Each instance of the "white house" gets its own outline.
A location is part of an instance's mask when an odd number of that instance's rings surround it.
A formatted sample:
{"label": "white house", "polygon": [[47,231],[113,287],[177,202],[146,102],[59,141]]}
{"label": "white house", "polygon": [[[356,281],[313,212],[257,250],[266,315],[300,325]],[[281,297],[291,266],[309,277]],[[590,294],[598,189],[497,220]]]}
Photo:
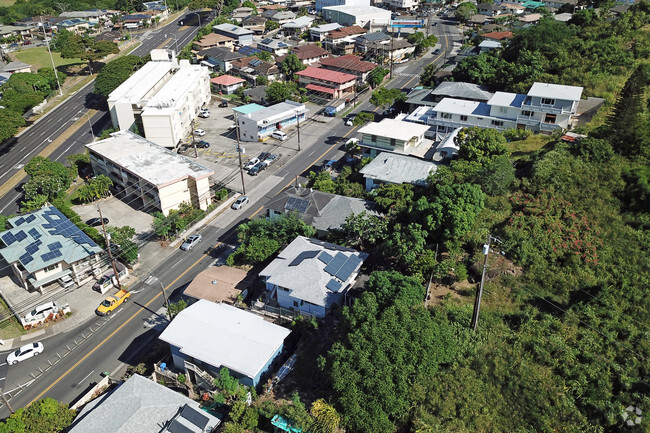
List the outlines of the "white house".
{"label": "white house", "polygon": [[349,6],[370,7],[370,0],[315,0],[315,8],[317,12],[321,12],[324,7],[339,6]]}
{"label": "white house", "polygon": [[329,6],[322,9],[324,19],[330,22],[335,22],[345,26],[357,25],[364,28],[369,22],[372,25],[381,26],[389,24],[391,17],[391,12],[385,9],[372,6],[352,6],[344,5],[342,6]]}
{"label": "white house", "polygon": [[237,116],[237,123],[239,127],[240,139],[244,141],[259,141],[268,138],[274,131],[279,130],[283,131],[288,127],[295,125],[299,121],[305,121],[305,117],[308,110],[304,104],[288,100],[283,102],[251,112],[241,116]]}
{"label": "white house", "polygon": [[275,298],[280,306],[318,317],[324,317],[329,309],[336,304],[341,305],[345,303],[347,292],[354,283],[360,271],[361,266],[368,255],[355,250],[315,239],[298,236],[260,273],[270,297]]}
{"label": "white house", "polygon": [[429,130],[429,126],[404,121],[400,119],[394,119],[386,118],[379,122],[370,122],[358,131],[363,136],[359,144],[363,157],[374,157],[381,152],[389,152],[415,156],[423,158],[433,143],[429,140],[425,139],[425,133]]}
{"label": "white house", "polygon": [[282,56],[288,54],[289,50],[292,46],[284,41],[272,38],[265,38],[257,43],[257,48],[261,50],[269,52],[277,56]]}
{"label": "white house", "polygon": [[120,131],[112,134],[109,138],[86,145],[94,172],[108,176],[117,188],[124,190],[126,196],[142,200],[142,205],[154,207],[167,216],[172,209],[178,209],[182,203],[188,203],[197,208],[205,210],[211,204],[210,177],[215,173],[210,169],[190,159],[152,142],[129,131]]}
{"label": "white house", "polygon": [[229,368],[231,375],[247,386],[257,386],[264,374],[284,348],[284,341],[292,331],[267,321],[262,316],[225,304],[201,299],[180,312],[160,335],[159,339],[170,344],[174,366],[184,371],[188,369],[188,363],[216,376],[221,368]]}
{"label": "white house", "polygon": [[230,37],[237,41],[238,45],[251,45],[253,42],[253,37],[254,31],[252,30],[241,27],[231,24],[223,23],[225,24],[221,24],[213,26],[214,31],[219,34]]}
{"label": "white house", "polygon": [[389,4],[391,9],[411,11],[416,9],[420,3],[418,0],[390,0]]}
{"label": "white house", "polygon": [[406,155],[388,152],[381,152],[369,163],[360,170],[360,172],[366,180],[366,190],[369,191],[382,184],[402,184],[406,183],[421,186],[425,186],[429,174],[436,171],[436,165],[432,162]]}

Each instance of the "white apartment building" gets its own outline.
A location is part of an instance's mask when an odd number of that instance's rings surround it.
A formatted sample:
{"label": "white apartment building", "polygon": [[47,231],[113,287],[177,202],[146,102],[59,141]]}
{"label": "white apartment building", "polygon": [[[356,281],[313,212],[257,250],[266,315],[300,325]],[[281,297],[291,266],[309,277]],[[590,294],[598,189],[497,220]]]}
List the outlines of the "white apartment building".
{"label": "white apartment building", "polygon": [[370,7],[370,0],[315,0],[315,7],[316,11],[321,12],[324,7],[337,6],[349,6]]}
{"label": "white apartment building", "polygon": [[414,156],[423,158],[433,143],[432,141],[425,139],[425,133],[429,130],[429,126],[404,121],[400,119],[394,119],[386,118],[379,122],[371,122],[359,130],[362,137],[359,143],[363,157],[374,157],[381,152],[388,152]]}
{"label": "white apartment building", "polygon": [[429,125],[431,134],[444,134],[450,132],[457,128],[468,127],[494,128],[498,130],[515,129],[527,129],[537,132],[550,132],[560,129],[570,129],[573,120],[576,115],[583,88],[579,87],[544,83],[534,83],[527,94],[519,94],[504,92],[496,92],[487,102],[471,101],[448,98],[444,98],[434,107],[419,107],[405,119],[409,121]]}
{"label": "white apartment building", "polygon": [[372,6],[352,6],[344,5],[342,6],[336,6],[324,7],[322,10],[324,19],[330,22],[335,22],[344,26],[348,26],[357,25],[364,28],[368,24],[381,26],[388,25],[391,19],[391,13],[390,11]]}
{"label": "white apartment building", "polygon": [[407,10],[411,11],[416,9],[420,3],[418,0],[390,0],[389,5],[391,9]]}
{"label": "white apartment building", "polygon": [[197,208],[205,210],[211,204],[210,179],[214,171],[190,159],[165,148],[129,131],[120,131],[112,134],[109,138],[86,145],[94,172],[108,176],[113,181],[115,186],[123,189],[128,201],[134,197],[140,199],[145,206],[150,206],[160,210],[167,216],[171,210],[176,209],[183,203],[188,203]]}
{"label": "white apartment building", "polygon": [[173,148],[191,133],[193,120],[197,118],[200,108],[209,102],[211,95],[210,91],[209,70],[203,66],[193,65],[186,65],[180,67],[167,83],[151,98],[142,111],[141,116],[145,137],[156,144],[169,148]]}
{"label": "white apartment building", "polygon": [[243,141],[258,141],[266,139],[276,130],[284,131],[286,128],[297,124],[298,121],[302,122],[306,120],[306,116],[307,110],[304,104],[288,100],[269,107],[266,107],[243,115],[237,116],[237,121],[239,128],[240,139]]}

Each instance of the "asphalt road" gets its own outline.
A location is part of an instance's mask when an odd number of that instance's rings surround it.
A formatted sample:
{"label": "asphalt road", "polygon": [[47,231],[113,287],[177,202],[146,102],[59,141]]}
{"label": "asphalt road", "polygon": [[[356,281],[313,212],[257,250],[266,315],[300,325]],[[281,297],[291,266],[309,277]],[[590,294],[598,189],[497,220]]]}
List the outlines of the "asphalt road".
{"label": "asphalt road", "polygon": [[[97,107],[97,99],[92,93],[93,81],[30,127],[18,137],[8,140],[0,148],[0,184],[4,183],[35,156],[48,146],[55,138],[81,118],[86,118],[93,126],[87,123],[79,128],[50,155],[50,159],[65,162],[65,156],[83,152],[85,145],[91,142],[95,132],[99,133],[110,121],[110,117],[106,111],[93,112],[91,117],[89,110]],[[198,27],[183,27],[176,25],[177,20],[161,28],[147,31],[133,36],[143,43],[132,54],[143,56],[156,48],[175,48],[176,44],[181,48],[191,41],[198,31]],[[18,211],[22,197],[22,185],[28,178],[23,178],[15,189],[0,198],[0,214],[9,215]]]}
{"label": "asphalt road", "polygon": [[[163,299],[158,282],[148,284],[144,281],[133,286],[131,301],[125,304],[109,318],[95,318],[73,332],[57,335],[44,341],[46,351],[38,357],[10,367],[0,363],[0,379],[14,409],[25,406],[34,400],[45,397],[51,397],[64,402],[72,402],[89,387],[101,379],[101,372],[115,372],[124,364],[134,363],[160,332],[149,325],[163,305]],[[199,232],[204,236],[200,247],[187,252],[177,250],[151,271],[165,286],[168,294],[173,293],[176,297],[197,274],[219,258],[225,259],[229,252],[224,248],[235,243],[234,229],[242,221],[257,216],[268,201],[293,182],[295,175],[305,173],[311,167],[329,159],[337,159],[343,155],[343,142],[355,132],[356,128],[345,126],[341,119],[335,119],[327,125],[305,123],[304,128],[323,128],[322,135],[315,145],[303,150],[282,168],[283,180],[258,200],[240,211],[229,210]],[[444,51],[452,45],[451,37],[441,37],[442,51],[440,55],[410,62],[402,67],[396,67],[395,77],[387,87],[407,89],[417,85],[419,73],[424,65],[433,62],[441,63],[444,59]],[[377,111],[367,101],[353,111]],[[0,409],[0,418],[8,417],[9,411],[3,405]],[[452,30],[439,25],[437,30],[453,34]],[[296,137],[292,136],[284,145],[295,144]],[[156,39],[151,45],[164,43],[164,37]],[[4,362],[7,353],[1,353],[0,362]],[[65,153],[63,145],[60,151],[61,158]],[[95,121],[103,121],[100,114]],[[69,148],[73,153],[74,142]]]}

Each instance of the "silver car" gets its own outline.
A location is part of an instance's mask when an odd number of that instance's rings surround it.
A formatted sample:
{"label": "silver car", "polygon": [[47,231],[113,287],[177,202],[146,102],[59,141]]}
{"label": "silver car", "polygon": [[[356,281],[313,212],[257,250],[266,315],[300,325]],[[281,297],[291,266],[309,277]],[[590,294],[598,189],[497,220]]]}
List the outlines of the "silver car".
{"label": "silver car", "polygon": [[198,235],[193,235],[188,237],[182,245],[181,250],[187,251],[192,249],[194,246],[202,241],[202,237],[199,233]]}
{"label": "silver car", "polygon": [[236,210],[240,209],[249,202],[249,197],[247,196],[241,196],[232,204],[231,208]]}

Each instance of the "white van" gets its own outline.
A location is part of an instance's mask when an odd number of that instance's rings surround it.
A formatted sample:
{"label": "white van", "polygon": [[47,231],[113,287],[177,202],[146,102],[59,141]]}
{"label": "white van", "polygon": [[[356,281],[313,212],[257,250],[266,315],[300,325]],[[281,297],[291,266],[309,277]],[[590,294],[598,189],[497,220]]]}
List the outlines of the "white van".
{"label": "white van", "polygon": [[35,308],[25,316],[25,321],[29,322],[49,316],[52,313],[56,313],[59,309],[57,302],[49,302],[42,305],[40,305]]}
{"label": "white van", "polygon": [[274,131],[271,135],[272,137],[281,141],[285,141],[287,138],[287,134],[283,132],[279,131]]}

